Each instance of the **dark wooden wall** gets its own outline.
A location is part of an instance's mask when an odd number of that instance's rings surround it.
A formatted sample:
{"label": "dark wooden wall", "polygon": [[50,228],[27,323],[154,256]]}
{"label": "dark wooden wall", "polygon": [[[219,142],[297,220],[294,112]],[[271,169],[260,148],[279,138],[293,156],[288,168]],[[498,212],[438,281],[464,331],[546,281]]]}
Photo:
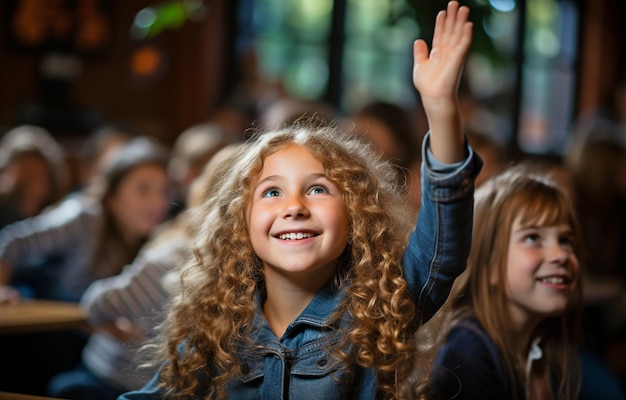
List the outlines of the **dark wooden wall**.
{"label": "dark wooden wall", "polygon": [[[130,56],[139,43],[131,41],[128,32],[136,12],[145,6],[158,3],[148,0],[106,1],[114,33],[109,46],[102,54],[82,58],[82,69],[67,85],[69,106],[89,119],[91,110],[104,119],[133,124],[146,133],[171,141],[185,128],[206,118],[218,104],[228,90],[231,83],[227,77],[232,77],[232,45],[234,1],[218,0],[206,0],[208,13],[202,21],[185,23],[180,29],[164,32],[152,41],[168,55],[169,65],[164,75],[147,83],[133,78],[129,74]],[[624,2],[620,0],[581,0],[581,40],[580,75],[578,86],[577,113],[610,105],[616,81],[625,74],[625,45]],[[15,124],[27,104],[40,102],[44,91],[39,72],[41,53],[17,49],[11,45],[7,32],[7,22],[11,1],[0,1],[0,122],[0,133]],[[79,129],[66,129],[61,126],[53,129],[57,135],[75,135]]]}
{"label": "dark wooden wall", "polygon": [[[231,2],[219,0],[206,0],[207,14],[201,21],[188,21],[178,30],[167,30],[149,41],[138,42],[129,38],[129,30],[135,14],[145,6],[158,3],[148,0],[107,1],[107,13],[113,30],[111,40],[104,50],[93,55],[79,57],[82,64],[80,72],[67,83],[67,104],[51,106],[54,122],[51,127],[54,134],[61,136],[85,134],[84,128],[97,119],[133,125],[143,132],[170,142],[185,128],[206,118],[216,106],[227,89],[224,77],[229,61],[229,34],[232,30]],[[33,103],[40,106],[48,90],[41,80],[40,68],[43,52],[17,48],[8,33],[7,22],[12,10],[9,2],[1,1],[0,6],[0,71],[0,132],[24,120],[25,110],[32,110]],[[166,68],[161,76],[149,80],[133,77],[129,69],[131,57],[134,50],[147,42],[159,47],[167,57]],[[69,114],[88,121],[59,123],[55,109],[64,117]]]}
{"label": "dark wooden wall", "polygon": [[581,29],[581,53],[578,85],[579,93],[577,104],[578,113],[594,110],[598,108],[608,108],[612,107],[615,86],[620,79],[626,79],[626,3],[621,0],[582,0]]}

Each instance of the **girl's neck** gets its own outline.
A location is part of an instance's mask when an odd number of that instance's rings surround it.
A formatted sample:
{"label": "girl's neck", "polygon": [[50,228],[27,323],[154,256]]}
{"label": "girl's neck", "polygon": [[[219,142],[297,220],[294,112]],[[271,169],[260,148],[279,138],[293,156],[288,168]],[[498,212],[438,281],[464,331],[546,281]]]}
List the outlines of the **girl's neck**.
{"label": "girl's neck", "polygon": [[128,230],[124,229],[123,225],[117,222],[110,212],[105,216],[103,228],[101,228],[103,233],[103,237],[116,237],[126,249],[138,249],[141,245],[144,239],[132,233]]}
{"label": "girl's neck", "polygon": [[141,241],[139,238],[133,235],[129,234],[121,234],[121,239],[127,248],[136,248],[140,245]]}
{"label": "girl's neck", "polygon": [[282,337],[290,323],[298,317],[304,310],[316,294],[306,291],[291,290],[283,288],[278,289],[271,289],[267,287],[267,297],[263,306],[263,310],[266,318],[271,329],[278,338]]}
{"label": "girl's neck", "polygon": [[511,312],[512,324],[510,334],[511,342],[516,353],[525,360],[532,342],[535,338],[535,332],[537,327],[542,320],[519,315],[514,310]]}
{"label": "girl's neck", "polygon": [[536,329],[541,320],[525,320],[523,324],[518,321],[513,321],[513,328],[510,333],[510,337],[516,356],[516,363],[520,372],[524,374],[525,388],[528,398],[540,400],[549,400],[553,399],[550,387],[549,379],[546,366],[545,354],[541,354],[541,349],[539,349],[539,355],[533,345],[536,341],[540,347],[540,343],[537,337]]}
{"label": "girl's neck", "polygon": [[533,338],[533,331],[529,330],[525,330],[521,331],[516,331],[512,332],[511,337],[511,341],[516,353],[520,359],[525,360],[528,354]]}
{"label": "girl's neck", "polygon": [[121,229],[116,225],[114,225],[110,228],[112,229],[111,233],[118,236],[119,239],[126,249],[132,249],[134,250],[139,248],[143,242],[143,238],[129,232],[127,230]]}
{"label": "girl's neck", "polygon": [[319,291],[325,286],[332,277],[334,269],[328,269],[325,271],[313,271],[310,273],[301,273],[285,272],[265,266],[264,273],[266,292],[266,299],[263,308],[265,316],[272,330],[278,338],[282,337],[290,323],[300,315]]}
{"label": "girl's neck", "polygon": [[266,269],[265,270],[266,299],[263,308],[266,318],[272,330],[279,339],[286,330],[289,324],[299,316],[325,284],[324,280],[318,280],[313,277],[304,277],[307,279],[295,279],[291,276],[286,276],[275,271]]}

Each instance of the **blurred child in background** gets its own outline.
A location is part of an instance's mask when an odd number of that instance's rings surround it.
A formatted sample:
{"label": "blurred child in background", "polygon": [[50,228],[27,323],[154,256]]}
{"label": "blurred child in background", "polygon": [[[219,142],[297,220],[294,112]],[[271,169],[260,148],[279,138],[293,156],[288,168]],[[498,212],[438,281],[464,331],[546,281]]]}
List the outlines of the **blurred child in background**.
{"label": "blurred child in background", "polygon": [[48,388],[48,396],[78,400],[114,400],[124,391],[140,389],[156,371],[152,369],[140,369],[141,360],[136,355],[136,350],[142,342],[153,335],[166,312],[166,304],[178,285],[180,268],[191,254],[191,242],[197,225],[196,214],[221,177],[221,166],[239,145],[232,144],[218,151],[209,161],[203,173],[191,183],[186,202],[188,208],[169,223],[153,237],[139,256],[118,275],[98,280],[92,283],[81,298],[81,306],[85,310],[89,324],[93,331],[82,353],[82,361],[76,368],[53,377]]}
{"label": "blurred child in background", "polygon": [[483,183],[476,191],[473,242],[467,269],[456,281],[449,298],[439,314],[440,320],[431,321],[435,336],[444,341],[437,356],[433,387],[437,399],[577,399],[580,388],[580,375],[578,357],[578,345],[582,307],[581,234],[574,207],[567,193],[547,177],[520,164]]}
{"label": "blurred child in background", "polygon": [[[110,157],[85,190],[66,197],[63,202],[38,215],[6,226],[0,232],[0,301],[15,302],[24,297],[70,301],[79,301],[85,289],[95,280],[118,274],[124,266],[132,261],[153,230],[165,217],[170,205],[170,185],[166,170],[168,152],[160,145],[146,137],[137,137],[123,146]],[[87,336],[83,331],[65,331],[44,334],[5,336],[0,347],[0,358],[11,361],[1,371],[3,378],[0,382],[0,390],[38,394],[43,394],[48,380],[58,372],[71,368],[80,360],[80,352]]]}
{"label": "blurred child in background", "polygon": [[68,172],[63,148],[44,128],[30,125],[22,125],[14,128],[5,133],[0,142],[0,228],[10,223],[39,214],[44,209],[59,200],[68,191]]}

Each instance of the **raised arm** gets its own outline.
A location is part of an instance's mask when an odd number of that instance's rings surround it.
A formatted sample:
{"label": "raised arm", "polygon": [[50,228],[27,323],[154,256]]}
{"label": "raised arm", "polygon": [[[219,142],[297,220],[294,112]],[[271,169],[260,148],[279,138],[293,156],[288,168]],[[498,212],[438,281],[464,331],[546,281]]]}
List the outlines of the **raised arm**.
{"label": "raised arm", "polygon": [[457,91],[459,79],[462,72],[464,61],[472,40],[472,23],[468,21],[469,9],[464,6],[460,7],[458,2],[452,1],[448,3],[447,10],[440,11],[436,19],[431,52],[423,39],[416,40],[413,49],[414,57],[413,80],[415,87],[420,93],[422,101],[427,117],[431,134],[430,148],[436,158],[443,163],[451,164],[462,161],[466,157],[461,117],[458,102]]}
{"label": "raised arm", "polygon": [[433,164],[426,161],[433,158],[426,152],[422,153],[424,160],[422,168],[422,202],[415,231],[411,236],[403,261],[405,277],[415,298],[421,323],[431,318],[447,298],[455,278],[465,269],[471,246],[473,211],[473,182],[482,165],[482,161],[465,142],[457,96],[457,89],[465,58],[471,42],[471,23],[467,21],[469,10],[452,0],[445,11],[439,12],[435,25],[433,48],[430,53],[423,39],[414,43],[414,85],[420,92],[431,130],[422,150],[428,149],[439,163]]}

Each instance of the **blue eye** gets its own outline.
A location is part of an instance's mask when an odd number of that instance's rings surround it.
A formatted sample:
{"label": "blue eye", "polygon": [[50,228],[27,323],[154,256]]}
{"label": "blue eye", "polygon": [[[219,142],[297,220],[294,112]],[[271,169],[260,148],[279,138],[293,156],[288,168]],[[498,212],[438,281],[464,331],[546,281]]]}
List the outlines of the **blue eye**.
{"label": "blue eye", "polygon": [[262,197],[277,197],[281,194],[279,190],[275,188],[271,188],[266,190],[262,193]]}
{"label": "blue eye", "polygon": [[534,243],[538,242],[540,239],[540,235],[535,233],[530,233],[532,234],[528,234],[522,239],[526,242],[529,242]]}
{"label": "blue eye", "polygon": [[312,195],[321,194],[329,193],[329,189],[322,185],[315,185],[309,189],[309,194],[314,194]]}

